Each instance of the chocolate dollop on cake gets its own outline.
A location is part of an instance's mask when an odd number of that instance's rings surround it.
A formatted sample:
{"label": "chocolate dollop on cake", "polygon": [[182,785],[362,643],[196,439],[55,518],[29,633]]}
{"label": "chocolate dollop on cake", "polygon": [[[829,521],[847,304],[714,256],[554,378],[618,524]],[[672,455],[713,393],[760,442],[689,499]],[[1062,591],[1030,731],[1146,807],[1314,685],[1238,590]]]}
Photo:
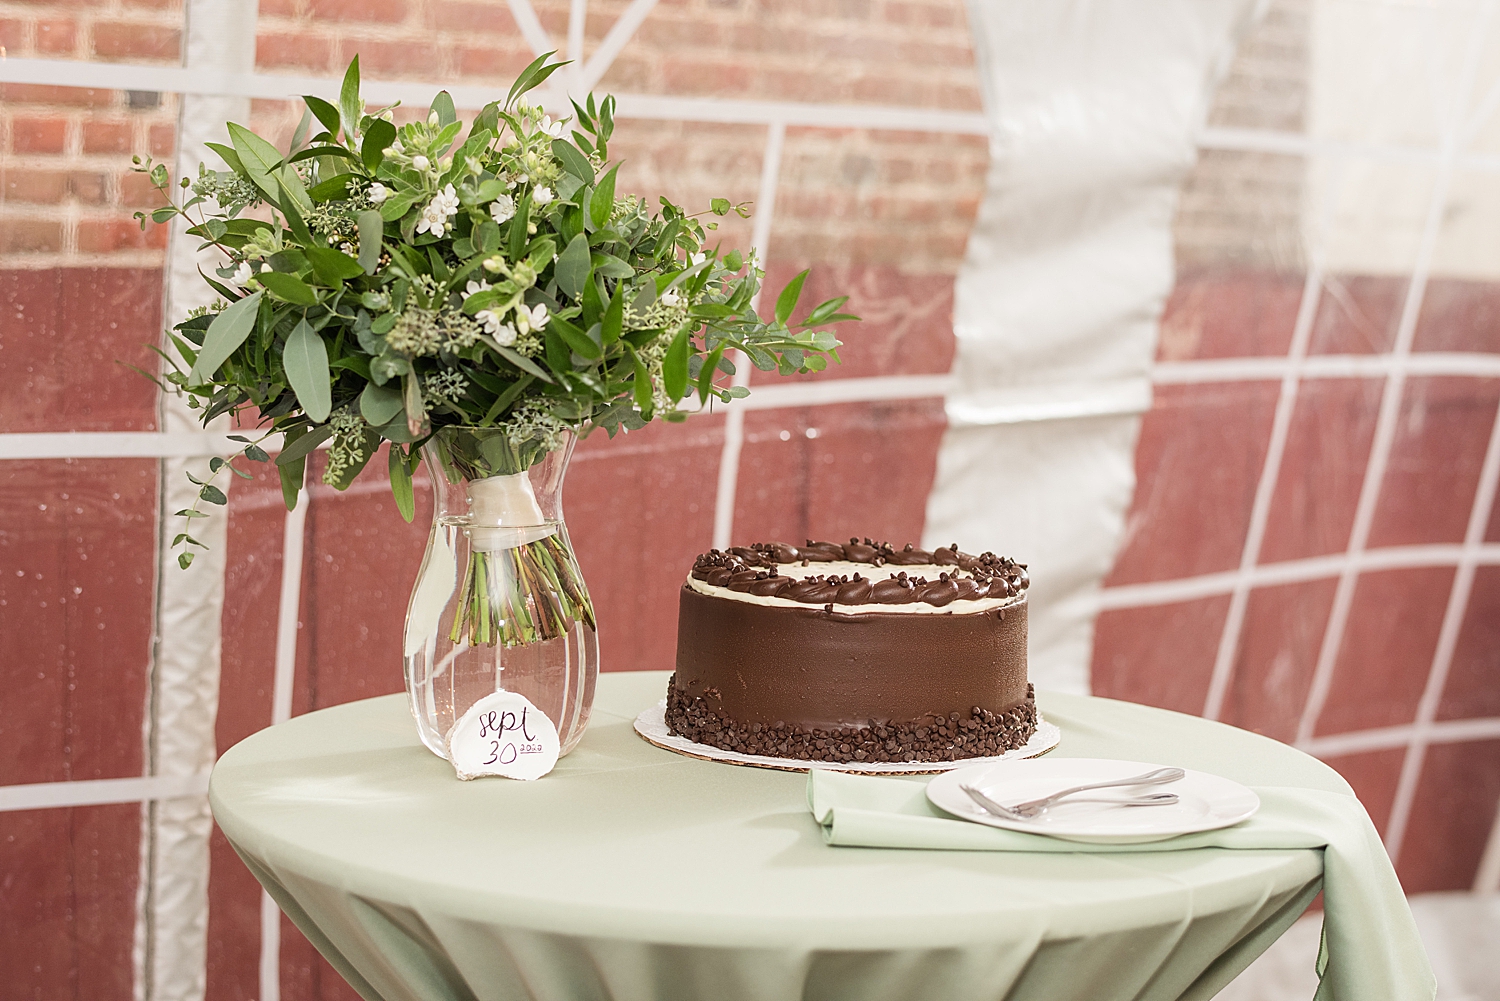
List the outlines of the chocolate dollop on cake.
{"label": "chocolate dollop on cake", "polygon": [[1026,666],[1026,566],[993,554],[969,555],[954,545],[930,551],[854,537],[846,544],[808,540],[802,547],[773,541],[698,556],[681,592],[676,669],[668,688],[666,720],[671,732],[703,744],[744,753],[828,762],[933,762],[996,755],[1025,745],[1036,728],[1036,711]]}

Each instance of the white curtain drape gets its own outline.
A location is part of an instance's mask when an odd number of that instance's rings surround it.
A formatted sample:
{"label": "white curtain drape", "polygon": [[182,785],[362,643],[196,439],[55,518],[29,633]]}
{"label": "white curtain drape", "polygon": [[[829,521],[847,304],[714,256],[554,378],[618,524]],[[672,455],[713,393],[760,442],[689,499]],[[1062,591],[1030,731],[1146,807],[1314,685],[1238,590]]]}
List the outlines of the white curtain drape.
{"label": "white curtain drape", "polygon": [[954,389],[946,402],[949,421],[928,506],[925,545],[959,543],[971,551],[993,550],[1031,565],[1031,675],[1040,687],[1086,693],[1099,586],[1114,561],[1134,483],[1133,454],[1141,414],[1151,403],[1150,372],[1163,305],[1173,282],[1171,223],[1180,187],[1195,158],[1195,136],[1238,40],[1258,13],[1255,0],[1075,0],[1040,4],[1014,0],[970,0],[969,15],[992,134],[988,187],[956,286]]}

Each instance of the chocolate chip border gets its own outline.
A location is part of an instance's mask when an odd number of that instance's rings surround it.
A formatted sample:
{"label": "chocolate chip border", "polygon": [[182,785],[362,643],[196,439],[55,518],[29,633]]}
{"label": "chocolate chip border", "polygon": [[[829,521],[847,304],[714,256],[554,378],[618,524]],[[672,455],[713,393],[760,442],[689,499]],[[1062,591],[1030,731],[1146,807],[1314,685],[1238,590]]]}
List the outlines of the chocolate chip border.
{"label": "chocolate chip border", "polygon": [[[1015,597],[1030,587],[1027,566],[989,552],[976,556],[958,550],[957,543],[928,552],[909,545],[898,551],[888,542],[851,538],[850,545],[810,540],[801,548],[777,542],[710,551],[697,557],[689,576],[709,585],[765,597],[776,597],[809,605],[844,605],[924,603],[940,607],[955,601]],[[780,575],[779,565],[800,562],[805,568],[812,563],[843,561],[879,566],[944,567],[933,580],[900,572],[891,579],[871,581],[857,572],[852,575],[813,575],[800,579]]]}
{"label": "chocolate chip border", "polygon": [[719,703],[718,689],[708,689],[703,696],[690,696],[677,688],[675,672],[669,680],[665,718],[670,733],[708,746],[753,755],[840,763],[875,762],[943,762],[998,755],[1024,746],[1036,730],[1037,717],[1033,686],[1028,684],[1026,699],[1008,712],[996,714],[975,706],[966,720],[955,713],[946,719],[932,715],[914,723],[894,723],[811,730],[781,722],[773,726],[756,723],[746,725],[730,718]]}

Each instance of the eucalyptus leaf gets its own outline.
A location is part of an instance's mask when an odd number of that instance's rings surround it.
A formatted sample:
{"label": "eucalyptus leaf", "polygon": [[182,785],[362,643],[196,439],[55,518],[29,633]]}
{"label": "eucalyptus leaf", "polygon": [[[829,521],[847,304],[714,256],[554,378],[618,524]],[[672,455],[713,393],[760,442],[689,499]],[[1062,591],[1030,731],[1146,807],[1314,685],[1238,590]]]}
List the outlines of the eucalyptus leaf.
{"label": "eucalyptus leaf", "polygon": [[211,379],[226,359],[242,345],[254,327],[263,293],[255,292],[234,303],[218,314],[209,327],[202,347],[192,365],[187,381],[190,386],[201,385]]}
{"label": "eucalyptus leaf", "polygon": [[248,173],[240,160],[237,152],[231,147],[213,142],[205,142],[205,146],[218,154],[232,171],[248,178]]}
{"label": "eucalyptus leaf", "polygon": [[653,398],[651,382],[647,368],[637,352],[626,342],[627,350],[633,366],[634,374],[633,394],[636,402],[643,413],[650,413]]}
{"label": "eucalyptus leaf", "polygon": [[308,191],[310,199],[315,203],[342,199],[346,197],[349,183],[356,177],[352,173],[340,174],[321,182]]}
{"label": "eucalyptus leaf", "polygon": [[312,306],[318,302],[317,293],[297,276],[272,271],[259,274],[256,277],[266,289],[278,298],[297,305]]}
{"label": "eucalyptus leaf", "polygon": [[376,428],[375,431],[380,437],[395,443],[400,443],[404,444],[416,441],[419,437],[412,433],[404,412],[387,424]]}
{"label": "eucalyptus leaf", "polygon": [[366,131],[361,145],[360,158],[366,169],[372,172],[376,170],[384,159],[385,153],[395,140],[397,131],[393,124],[377,117]]}
{"label": "eucalyptus leaf", "polygon": [[402,218],[411,208],[420,197],[420,192],[410,191],[388,197],[381,205],[378,211],[384,221],[394,221]]}
{"label": "eucalyptus leaf", "polygon": [[579,328],[567,321],[554,317],[549,324],[548,330],[555,329],[572,351],[587,360],[598,360],[602,355],[600,345]]}
{"label": "eucalyptus leaf", "polygon": [[286,466],[305,458],[315,449],[333,436],[333,425],[325,424],[320,427],[310,427],[305,424],[295,424],[286,429],[286,438],[281,444],[281,452],[276,457],[276,466]]}
{"label": "eucalyptus leaf", "polygon": [[341,85],[339,111],[346,142],[352,146],[355,140],[358,126],[363,110],[363,102],[360,97],[360,76],[358,55],[355,55],[347,69]]}
{"label": "eucalyptus leaf", "polygon": [[556,194],[562,201],[570,201],[578,191],[586,186],[584,181],[572,174],[565,172],[556,183]]}
{"label": "eucalyptus leaf", "polygon": [[359,408],[361,414],[369,424],[376,427],[390,423],[402,412],[402,398],[400,393],[371,382],[366,385],[359,398]]}
{"label": "eucalyptus leaf", "polygon": [[621,279],[633,277],[636,270],[623,260],[610,254],[596,251],[591,256],[591,262],[596,273],[610,278]]}
{"label": "eucalyptus leaf", "polygon": [[614,207],[617,166],[615,166],[600,180],[590,199],[589,212],[595,228],[601,228],[607,224]]}
{"label": "eucalyptus leaf", "polygon": [[569,63],[562,62],[547,64],[547,60],[554,54],[554,50],[541,54],[521,72],[510,89],[504,107],[508,110],[516,99],[542,83],[554,72]]}
{"label": "eucalyptus leaf", "polygon": [[328,132],[336,135],[340,127],[339,111],[331,104],[321,98],[311,95],[303,95],[304,102]]}
{"label": "eucalyptus leaf", "polygon": [[473,241],[476,252],[483,254],[491,254],[500,248],[501,241],[500,226],[490,219],[486,219],[478,224],[474,230]]}
{"label": "eucalyptus leaf", "polygon": [[794,311],[804,283],[809,271],[804,270],[792,279],[783,289],[777,299],[775,310],[775,316],[779,323],[786,324]]}
{"label": "eucalyptus leaf", "polygon": [[689,332],[687,328],[683,328],[674,336],[663,361],[662,371],[664,388],[669,396],[674,402],[681,399],[686,393],[688,382],[688,372]]}
{"label": "eucalyptus leaf", "polygon": [[555,273],[559,288],[572,299],[581,298],[585,284],[589,281],[591,269],[591,257],[587,237],[583,234],[579,234],[570,241],[557,261]]}
{"label": "eucalyptus leaf", "polygon": [[586,183],[592,183],[594,179],[593,167],[588,158],[567,140],[561,138],[552,140],[551,147],[553,153],[569,173]]}
{"label": "eucalyptus leaf", "polygon": [[624,294],[623,290],[617,290],[604,314],[601,323],[601,343],[606,348],[620,339],[623,328]]}
{"label": "eucalyptus leaf", "polygon": [[[300,209],[295,201],[290,198],[283,200],[282,207],[289,228],[298,242],[305,246],[310,246],[318,243],[317,238],[313,237],[302,217]],[[307,197],[303,191],[303,198]]]}
{"label": "eucalyptus leaf", "polygon": [[271,200],[279,204],[281,200],[281,188],[274,174],[280,167],[282,156],[277,148],[243,126],[227,122],[227,129],[234,145],[234,149],[245,172],[256,186]]}
{"label": "eucalyptus leaf", "polygon": [[501,357],[519,369],[545,382],[551,383],[555,381],[535,362],[509,347],[501,345],[488,336],[483,336],[482,340]]}
{"label": "eucalyptus leaf", "polygon": [[357,223],[359,238],[359,248],[358,263],[364,273],[372,275],[376,272],[381,254],[384,222],[379,211],[373,210],[366,210],[358,214]]}
{"label": "eucalyptus leaf", "polygon": [[494,135],[499,135],[499,105],[493,102],[484,107],[476,117],[471,127],[471,136],[487,131]]}
{"label": "eucalyptus leaf", "polygon": [[327,284],[333,285],[340,281],[355,278],[365,273],[363,268],[356,260],[337,250],[330,248],[310,245],[305,252],[318,278]]}
{"label": "eucalyptus leaf", "polygon": [[288,380],[303,410],[312,421],[320,423],[326,420],[331,412],[331,382],[326,345],[322,338],[303,317],[288,337],[283,351],[283,363]]}
{"label": "eucalyptus leaf", "polygon": [[721,343],[709,355],[704,361],[700,368],[697,385],[699,397],[702,403],[707,404],[719,361],[721,360],[725,349],[725,344]]}
{"label": "eucalyptus leaf", "polygon": [[525,390],[536,378],[528,373],[523,375],[507,389],[500,393],[485,415],[484,423],[489,424],[495,421]]}
{"label": "eucalyptus leaf", "polygon": [[409,523],[413,520],[415,512],[415,503],[411,471],[402,456],[402,450],[393,443],[389,449],[388,464],[392,493],[398,510],[404,521]]}
{"label": "eucalyptus leaf", "polygon": [[440,126],[447,126],[457,122],[457,114],[452,97],[447,91],[441,91],[434,97],[429,110],[438,113]]}

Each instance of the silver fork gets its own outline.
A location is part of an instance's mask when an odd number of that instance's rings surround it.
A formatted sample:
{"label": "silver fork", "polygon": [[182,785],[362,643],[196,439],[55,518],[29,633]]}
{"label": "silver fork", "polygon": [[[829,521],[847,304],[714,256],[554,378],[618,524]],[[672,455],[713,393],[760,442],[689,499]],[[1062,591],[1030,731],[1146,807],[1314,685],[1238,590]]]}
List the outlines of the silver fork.
{"label": "silver fork", "polygon": [[[1008,806],[998,803],[973,786],[965,784],[960,786],[979,806],[996,815],[1012,819],[1030,819],[1036,817],[1058,801],[1084,791],[1118,787],[1168,784],[1182,779],[1186,773],[1180,768],[1168,767],[1159,769],[1134,777],[1077,786],[1040,798]],[[1124,806],[1144,806],[1167,805],[1177,802],[1177,794],[1166,793],[1149,795],[1130,800],[1107,800]]]}

